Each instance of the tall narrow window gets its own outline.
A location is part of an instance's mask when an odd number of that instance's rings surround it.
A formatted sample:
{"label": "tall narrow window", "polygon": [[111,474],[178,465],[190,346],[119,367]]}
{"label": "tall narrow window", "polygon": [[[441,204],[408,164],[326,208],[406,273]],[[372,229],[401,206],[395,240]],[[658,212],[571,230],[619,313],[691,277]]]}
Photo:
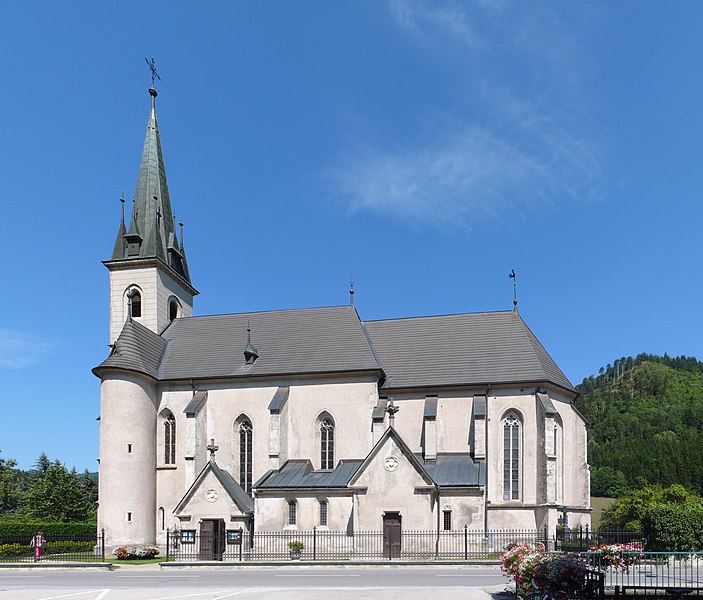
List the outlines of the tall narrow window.
{"label": "tall narrow window", "polygon": [[172,299],[169,303],[169,322],[171,322],[178,318],[179,310],[179,306],[176,300]]}
{"label": "tall narrow window", "polygon": [[142,308],[141,295],[138,291],[133,289],[130,293],[131,295],[131,317],[142,317]]}
{"label": "tall narrow window", "polygon": [[520,464],[520,422],[514,415],[509,414],[503,422],[504,447],[503,450],[503,500],[519,500]]}
{"label": "tall narrow window", "polygon": [[297,521],[297,504],[295,500],[288,500],[288,525],[296,525]]}
{"label": "tall narrow window", "polygon": [[328,500],[319,500],[319,522],[320,526],[328,526]]}
{"label": "tall narrow window", "polygon": [[176,464],[176,425],[174,416],[170,414],[164,419],[164,464]]}
{"label": "tall narrow window", "polygon": [[252,437],[253,429],[250,421],[244,419],[239,426],[239,444],[240,448],[239,457],[239,481],[240,485],[247,493],[251,494],[252,490]]}
{"label": "tall narrow window", "polygon": [[443,513],[443,530],[448,531],[452,530],[452,511],[450,510],[444,510]]}
{"label": "tall narrow window", "polygon": [[334,424],[330,418],[326,418],[320,423],[321,455],[321,469],[334,469]]}

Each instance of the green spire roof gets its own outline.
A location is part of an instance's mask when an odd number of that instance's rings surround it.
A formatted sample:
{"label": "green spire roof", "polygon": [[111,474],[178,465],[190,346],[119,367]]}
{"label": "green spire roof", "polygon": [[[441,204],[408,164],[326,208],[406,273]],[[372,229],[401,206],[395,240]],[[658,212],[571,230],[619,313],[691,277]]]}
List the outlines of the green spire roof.
{"label": "green spire roof", "polygon": [[[173,240],[177,240],[161,145],[155,106],[157,93],[153,87],[148,90],[151,97],[151,108],[148,121],[134,199],[134,205],[129,230],[124,233],[124,222],[120,228],[112,259],[117,260],[123,259],[128,260],[150,258],[157,258],[173,270],[189,284],[191,284],[185,257]],[[138,254],[134,249],[128,250],[126,243],[119,244],[120,236],[131,242],[136,235],[139,239]]]}

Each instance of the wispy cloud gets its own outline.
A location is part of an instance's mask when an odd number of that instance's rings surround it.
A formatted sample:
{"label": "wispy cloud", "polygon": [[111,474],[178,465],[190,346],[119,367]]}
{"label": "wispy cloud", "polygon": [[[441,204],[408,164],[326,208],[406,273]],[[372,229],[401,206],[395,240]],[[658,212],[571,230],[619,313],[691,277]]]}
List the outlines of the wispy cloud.
{"label": "wispy cloud", "polygon": [[[482,221],[558,207],[562,204],[596,198],[603,169],[602,150],[588,108],[583,61],[572,32],[551,12],[536,16],[531,4],[524,9],[498,0],[479,3],[432,3],[419,0],[388,0],[393,24],[424,43],[436,39],[437,45],[426,51],[436,53],[437,65],[452,61],[466,68],[453,71],[467,74],[454,84],[472,92],[466,107],[455,106],[437,118],[434,105],[419,113],[440,122],[431,135],[413,139],[404,136],[402,144],[379,139],[352,139],[345,154],[327,173],[337,193],[356,210],[369,209],[424,226],[471,228]],[[418,130],[428,130],[423,116],[418,116]],[[449,48],[445,42],[448,38],[460,43]]]}
{"label": "wispy cloud", "polygon": [[422,3],[399,0],[389,0],[389,6],[392,18],[399,27],[423,40],[428,40],[434,37],[448,34],[470,47],[480,47],[482,43],[481,37],[471,25],[460,7],[455,5],[426,5]]}
{"label": "wispy cloud", "polygon": [[52,346],[51,342],[45,339],[30,335],[21,332],[4,329],[0,329],[0,368],[9,369],[19,369],[38,362],[48,353]]}

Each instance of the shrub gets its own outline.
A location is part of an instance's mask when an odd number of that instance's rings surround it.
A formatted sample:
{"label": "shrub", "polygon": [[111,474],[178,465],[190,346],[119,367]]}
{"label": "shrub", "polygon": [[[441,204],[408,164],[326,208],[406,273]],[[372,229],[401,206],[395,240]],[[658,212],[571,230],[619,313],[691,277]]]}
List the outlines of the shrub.
{"label": "shrub", "polygon": [[148,559],[156,557],[159,553],[158,548],[150,546],[136,545],[132,546],[123,546],[115,548],[112,553],[117,558],[121,560],[134,559]]}
{"label": "shrub", "polygon": [[32,536],[38,531],[43,531],[47,539],[56,538],[60,538],[67,539],[73,536],[80,537],[97,537],[97,526],[95,522],[60,523],[36,521],[25,521],[23,522],[4,520],[0,522],[0,542],[5,538],[10,538],[14,539],[19,537],[26,538],[28,543]]}
{"label": "shrub", "polygon": [[703,506],[693,503],[685,505],[671,503],[653,506],[644,512],[642,519],[643,529],[648,541],[648,548],[653,551],[703,551]]}
{"label": "shrub", "polygon": [[288,543],[288,546],[291,551],[301,552],[304,548],[305,547],[303,542],[297,540],[293,540]]}
{"label": "shrub", "polygon": [[34,553],[34,549],[25,544],[13,543],[7,544],[0,544],[0,557],[11,557],[32,556]]}

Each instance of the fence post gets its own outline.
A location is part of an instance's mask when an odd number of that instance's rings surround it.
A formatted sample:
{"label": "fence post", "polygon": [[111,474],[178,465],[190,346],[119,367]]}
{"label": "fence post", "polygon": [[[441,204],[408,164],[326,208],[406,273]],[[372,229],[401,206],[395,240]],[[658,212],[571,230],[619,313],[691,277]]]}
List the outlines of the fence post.
{"label": "fence post", "polygon": [[468,560],[468,528],[467,524],[465,524],[464,529],[464,560]]}
{"label": "fence post", "polygon": [[316,560],[316,532],[317,530],[315,525],[313,528],[313,560]]}
{"label": "fence post", "polygon": [[105,532],[104,527],[101,531],[101,561],[104,562],[105,560]]}
{"label": "fence post", "polygon": [[243,528],[240,527],[240,535],[239,554],[239,560],[241,563],[242,559],[242,549],[244,541],[243,534],[244,533]]}
{"label": "fence post", "polygon": [[548,530],[546,523],[544,526],[544,542],[545,548],[548,552],[549,551],[549,547]]}
{"label": "fence post", "polygon": [[169,561],[170,553],[170,536],[171,532],[167,529],[166,530],[166,559],[167,563]]}

